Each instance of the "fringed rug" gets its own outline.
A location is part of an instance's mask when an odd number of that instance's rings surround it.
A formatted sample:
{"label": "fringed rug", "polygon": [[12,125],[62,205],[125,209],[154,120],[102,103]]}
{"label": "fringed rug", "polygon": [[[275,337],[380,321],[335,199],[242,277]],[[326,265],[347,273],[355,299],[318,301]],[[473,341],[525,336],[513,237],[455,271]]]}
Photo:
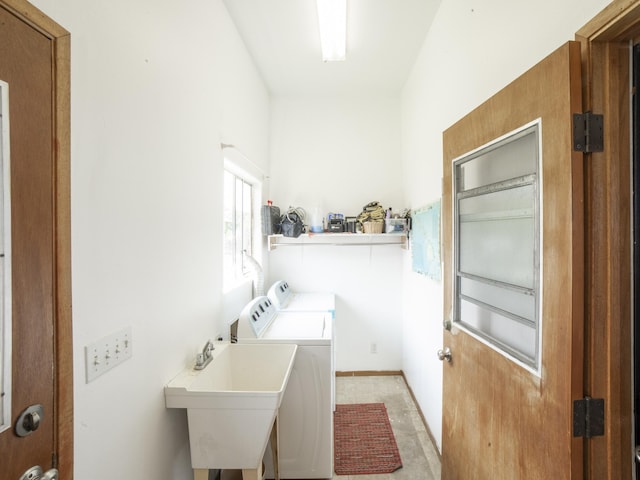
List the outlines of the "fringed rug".
{"label": "fringed rug", "polygon": [[402,467],[402,462],[384,403],[372,403],[368,404],[337,404],[334,416],[334,465],[335,473],[339,475],[377,474],[390,473]]}

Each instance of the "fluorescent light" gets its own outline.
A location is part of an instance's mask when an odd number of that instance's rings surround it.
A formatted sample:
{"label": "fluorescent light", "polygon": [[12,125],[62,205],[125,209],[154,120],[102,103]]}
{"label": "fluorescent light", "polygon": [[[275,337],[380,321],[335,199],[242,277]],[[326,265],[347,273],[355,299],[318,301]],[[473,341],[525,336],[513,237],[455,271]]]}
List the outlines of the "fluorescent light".
{"label": "fluorescent light", "polygon": [[346,0],[317,0],[317,5],[323,61],[341,61],[345,60],[346,54],[346,15],[347,11],[346,4]]}

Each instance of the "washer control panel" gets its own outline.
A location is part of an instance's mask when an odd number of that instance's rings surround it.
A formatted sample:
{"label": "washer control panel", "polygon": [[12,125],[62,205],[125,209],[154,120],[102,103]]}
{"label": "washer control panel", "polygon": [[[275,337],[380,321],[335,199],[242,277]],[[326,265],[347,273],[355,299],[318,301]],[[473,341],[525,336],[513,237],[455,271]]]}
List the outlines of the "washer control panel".
{"label": "washer control panel", "polygon": [[283,281],[277,281],[270,287],[267,293],[268,296],[279,310],[286,306],[290,296],[292,292],[287,282]]}
{"label": "washer control panel", "polygon": [[257,338],[261,337],[264,331],[265,331],[272,321],[277,312],[277,309],[273,302],[266,296],[261,296],[256,298],[246,305],[240,316],[240,321],[246,321],[250,324],[254,334]]}

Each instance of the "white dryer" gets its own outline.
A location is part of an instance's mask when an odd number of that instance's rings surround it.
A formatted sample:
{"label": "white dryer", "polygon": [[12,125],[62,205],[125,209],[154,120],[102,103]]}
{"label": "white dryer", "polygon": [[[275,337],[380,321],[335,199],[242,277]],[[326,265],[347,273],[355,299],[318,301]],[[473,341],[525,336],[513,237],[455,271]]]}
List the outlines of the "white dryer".
{"label": "white dryer", "polygon": [[294,292],[290,287],[288,282],[280,280],[275,282],[268,290],[267,295],[270,299],[280,311],[330,311],[335,319],[335,294],[328,292]]}
{"label": "white dryer", "polygon": [[[333,314],[328,311],[297,312],[279,311],[268,296],[260,296],[248,303],[240,314],[237,333],[238,342],[294,343],[298,345],[295,361],[279,412],[279,469],[281,478],[292,479],[333,478],[333,413],[334,397],[333,380],[335,376],[333,348]],[[267,471],[270,457],[266,455]]]}
{"label": "white dryer", "polygon": [[[292,290],[287,281],[279,280],[274,283],[268,290],[267,295],[277,308],[279,312],[330,312],[335,323],[336,316],[335,307],[335,294],[330,292],[298,292]],[[332,396],[332,410],[335,411],[335,374],[332,378],[331,394]],[[332,365],[335,365],[335,347],[333,351]]]}

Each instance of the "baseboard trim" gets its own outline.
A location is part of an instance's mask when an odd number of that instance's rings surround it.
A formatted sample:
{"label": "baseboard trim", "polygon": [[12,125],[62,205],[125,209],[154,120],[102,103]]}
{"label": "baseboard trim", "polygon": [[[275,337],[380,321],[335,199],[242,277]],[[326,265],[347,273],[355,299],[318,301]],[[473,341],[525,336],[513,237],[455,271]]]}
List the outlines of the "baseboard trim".
{"label": "baseboard trim", "polygon": [[393,371],[381,371],[366,370],[362,371],[338,371],[335,373],[336,377],[344,377],[367,376],[392,376],[397,375],[404,376],[401,370]]}
{"label": "baseboard trim", "polygon": [[426,432],[435,448],[437,454],[440,461],[442,461],[441,452],[437,447],[437,443],[434,437],[412,389],[408,383],[405,375],[402,370],[389,370],[381,371],[364,370],[360,371],[336,371],[335,376],[340,377],[379,376],[401,376],[407,388],[415,406],[425,427]]}
{"label": "baseboard trim", "polygon": [[432,433],[428,423],[418,402],[412,389],[408,383],[406,377],[402,371],[401,375],[420,416],[425,427],[427,433],[432,443],[435,448],[436,453],[441,463],[442,463],[442,458],[440,450],[437,447],[437,443],[433,434]]}

